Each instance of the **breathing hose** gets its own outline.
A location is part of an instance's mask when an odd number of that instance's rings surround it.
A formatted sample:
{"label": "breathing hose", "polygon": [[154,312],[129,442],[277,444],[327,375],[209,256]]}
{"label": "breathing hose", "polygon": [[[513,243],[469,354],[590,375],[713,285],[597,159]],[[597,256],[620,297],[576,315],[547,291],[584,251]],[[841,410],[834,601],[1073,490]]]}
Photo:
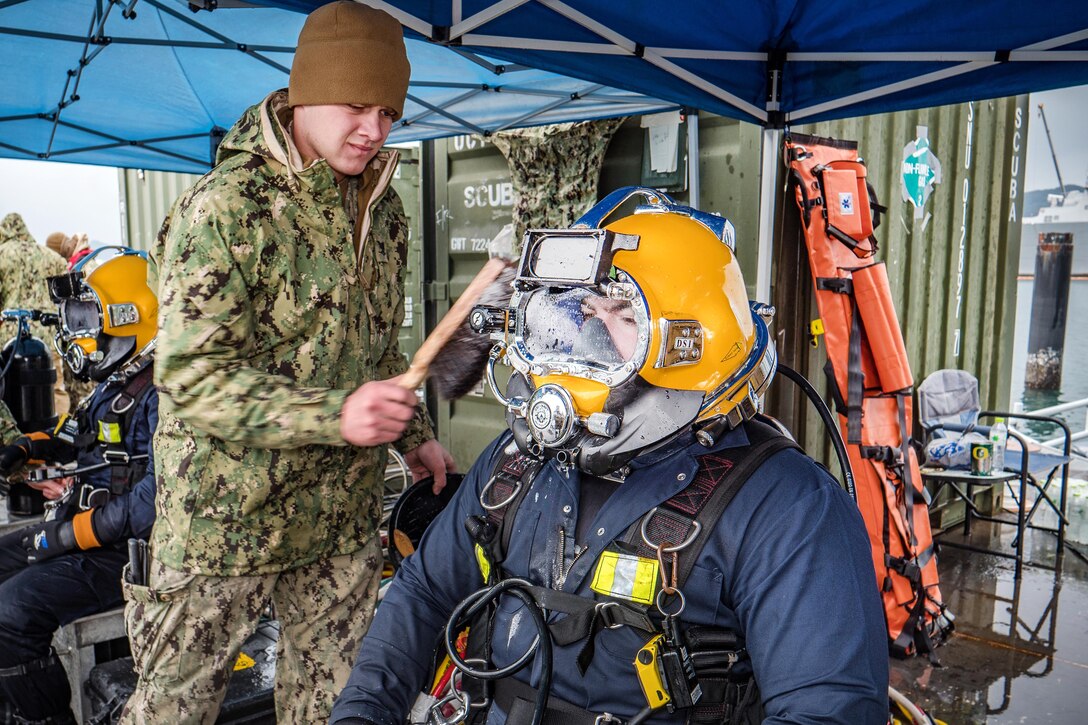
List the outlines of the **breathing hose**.
{"label": "breathing hose", "polygon": [[824,424],[836,454],[846,489],[856,503],[857,497],[855,483],[845,445],[838,426],[827,406],[816,390],[806,378],[796,371],[780,362],[777,369],[802,390],[816,409]]}
{"label": "breathing hose", "polygon": [[[531,595],[531,583],[523,579],[511,578],[475,592],[456,606],[447,622],[444,635],[446,649],[452,664],[467,676],[482,680],[494,680],[506,678],[525,667],[539,651],[540,658],[541,680],[534,706],[532,725],[541,725],[546,712],[552,677],[552,642],[542,610]],[[506,667],[488,670],[475,668],[458,654],[456,646],[457,633],[482,609],[499,598],[503,593],[508,593],[523,601],[537,631],[537,636],[523,655]]]}
{"label": "breathing hose", "polygon": [[891,700],[902,707],[905,712],[910,715],[916,725],[933,725],[933,720],[927,715],[911,701],[893,687],[889,686],[888,693]]}

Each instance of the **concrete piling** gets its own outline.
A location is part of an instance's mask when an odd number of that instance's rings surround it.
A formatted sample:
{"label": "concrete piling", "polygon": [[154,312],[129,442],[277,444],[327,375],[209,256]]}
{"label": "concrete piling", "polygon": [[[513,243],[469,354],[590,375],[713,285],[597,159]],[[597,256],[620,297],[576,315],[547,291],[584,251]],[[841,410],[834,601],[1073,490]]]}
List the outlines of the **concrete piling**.
{"label": "concrete piling", "polygon": [[1051,233],[1040,233],[1037,249],[1030,324],[1025,385],[1028,389],[1043,390],[1056,390],[1060,389],[1073,251],[1073,235],[1069,233]]}

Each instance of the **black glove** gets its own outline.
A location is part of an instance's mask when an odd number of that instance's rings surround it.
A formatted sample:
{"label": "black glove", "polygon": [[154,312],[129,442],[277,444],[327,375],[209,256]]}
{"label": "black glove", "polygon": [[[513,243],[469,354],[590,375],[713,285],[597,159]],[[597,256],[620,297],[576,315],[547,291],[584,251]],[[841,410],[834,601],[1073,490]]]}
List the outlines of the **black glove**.
{"label": "black glove", "polygon": [[7,477],[17,472],[27,463],[39,464],[44,463],[47,458],[53,458],[55,451],[55,442],[48,431],[30,433],[14,440],[10,445],[0,448],[0,476]]}
{"label": "black glove", "polygon": [[0,448],[0,476],[8,477],[21,469],[28,459],[30,449],[29,440],[24,436],[17,439],[10,445]]}
{"label": "black glove", "polygon": [[28,563],[34,564],[74,550],[79,548],[77,544],[72,521],[51,521],[34,526],[27,530],[21,542],[22,547],[26,550]]}

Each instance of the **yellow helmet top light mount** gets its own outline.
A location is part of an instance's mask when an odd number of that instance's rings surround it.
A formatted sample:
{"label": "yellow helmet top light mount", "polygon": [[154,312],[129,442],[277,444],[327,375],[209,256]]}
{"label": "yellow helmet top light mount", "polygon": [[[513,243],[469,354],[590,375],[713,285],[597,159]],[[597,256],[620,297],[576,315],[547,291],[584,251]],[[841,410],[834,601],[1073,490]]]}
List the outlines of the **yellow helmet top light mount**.
{"label": "yellow helmet top light mount", "polygon": [[[660,446],[695,428],[699,442],[712,446],[719,434],[755,415],[776,368],[776,354],[767,326],[774,312],[771,306],[749,303],[736,257],[733,225],[725,218],[682,206],[656,190],[628,186],[607,196],[567,230],[528,230],[509,308],[477,307],[469,318],[476,332],[488,332],[495,341],[485,376],[496,398],[503,404],[517,445],[526,453],[600,476],[624,477],[627,463],[641,452]],[[509,384],[501,391],[494,372],[499,361],[513,368]],[[638,196],[642,202],[631,214],[607,222],[624,203]]]}
{"label": "yellow helmet top light mount", "polygon": [[129,367],[131,363],[149,356],[154,347],[157,330],[157,299],[147,285],[147,261],[144,253],[125,247],[101,247],[86,255],[69,273],[46,278],[51,298],[59,307],[60,327],[54,339],[55,347],[78,378],[101,382]]}

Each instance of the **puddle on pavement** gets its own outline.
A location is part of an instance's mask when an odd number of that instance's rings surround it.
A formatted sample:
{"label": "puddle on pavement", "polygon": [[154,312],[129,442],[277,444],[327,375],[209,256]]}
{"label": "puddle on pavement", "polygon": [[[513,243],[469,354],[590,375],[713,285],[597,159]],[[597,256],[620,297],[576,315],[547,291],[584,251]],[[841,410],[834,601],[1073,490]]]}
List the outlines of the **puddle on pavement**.
{"label": "puddle on pavement", "polygon": [[[937,651],[942,667],[933,667],[923,656],[909,661],[891,660],[891,684],[939,720],[952,725],[992,725],[1018,723],[1079,724],[1088,721],[1084,706],[1088,699],[1088,565],[1067,550],[1061,573],[1026,565],[1018,585],[1014,578],[1014,561],[945,546],[939,556],[940,586],[944,599],[956,617],[956,634]],[[1046,532],[1030,531],[1024,541],[1028,560],[1053,564],[1057,539]],[[1011,551],[1012,529],[1004,528],[999,542],[989,525],[977,522],[971,543]]]}

